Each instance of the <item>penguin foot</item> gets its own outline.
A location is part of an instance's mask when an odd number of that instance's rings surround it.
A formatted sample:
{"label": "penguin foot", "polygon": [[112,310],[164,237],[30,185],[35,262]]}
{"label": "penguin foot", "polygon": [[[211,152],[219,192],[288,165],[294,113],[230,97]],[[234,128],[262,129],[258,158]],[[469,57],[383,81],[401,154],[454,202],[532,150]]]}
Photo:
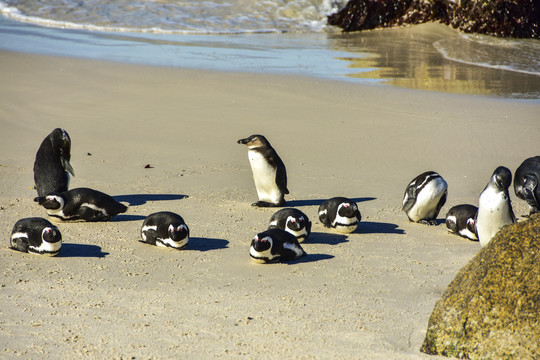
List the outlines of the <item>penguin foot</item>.
{"label": "penguin foot", "polygon": [[258,201],[256,202],[251,204],[252,206],[259,207],[278,207],[281,205],[264,201]]}
{"label": "penguin foot", "polygon": [[419,220],[418,223],[421,224],[431,226],[436,226],[437,224],[436,220],[426,220],[422,219],[424,220]]}

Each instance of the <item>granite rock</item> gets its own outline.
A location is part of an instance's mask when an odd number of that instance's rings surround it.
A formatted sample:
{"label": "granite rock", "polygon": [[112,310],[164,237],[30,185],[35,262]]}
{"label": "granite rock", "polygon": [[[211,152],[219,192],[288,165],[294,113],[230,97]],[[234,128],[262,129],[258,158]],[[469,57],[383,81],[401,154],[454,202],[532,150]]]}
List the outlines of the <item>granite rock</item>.
{"label": "granite rock", "polygon": [[458,274],[448,287],[442,297],[436,304],[429,320],[427,333],[421,348],[421,352],[468,359],[540,359],[540,214],[535,214],[525,221],[503,227],[487,247],[483,248]]}

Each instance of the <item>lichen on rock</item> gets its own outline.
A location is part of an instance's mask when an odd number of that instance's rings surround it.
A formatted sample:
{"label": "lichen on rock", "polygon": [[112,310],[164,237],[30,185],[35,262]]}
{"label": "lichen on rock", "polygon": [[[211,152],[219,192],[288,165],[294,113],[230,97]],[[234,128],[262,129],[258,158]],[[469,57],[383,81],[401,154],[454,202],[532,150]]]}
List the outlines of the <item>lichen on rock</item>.
{"label": "lichen on rock", "polygon": [[540,359],[540,214],[535,214],[528,220],[503,227],[487,247],[483,248],[458,274],[448,287],[442,297],[436,304],[429,320],[427,333],[420,351],[427,353],[470,359]]}

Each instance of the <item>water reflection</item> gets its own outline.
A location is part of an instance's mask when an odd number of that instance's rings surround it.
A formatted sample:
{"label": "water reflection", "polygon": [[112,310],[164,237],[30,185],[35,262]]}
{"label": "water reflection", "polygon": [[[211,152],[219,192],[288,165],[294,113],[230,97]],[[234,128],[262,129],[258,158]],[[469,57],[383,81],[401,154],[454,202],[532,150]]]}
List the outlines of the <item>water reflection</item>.
{"label": "water reflection", "polygon": [[[359,56],[343,57],[339,59],[348,63],[349,72],[346,76],[356,79],[378,79],[384,83],[408,88],[439,91],[464,94],[491,95],[517,98],[540,99],[540,77],[538,73],[540,66],[537,62],[540,57],[540,40],[506,40],[496,39],[492,45],[485,42],[481,44],[492,51],[479,53],[471,50],[479,48],[472,39],[462,36],[457,32],[441,24],[424,24],[410,27],[361,32],[349,34],[333,34],[329,36],[335,50],[348,52]],[[496,49],[502,43],[512,47],[509,51],[503,52]],[[448,59],[448,54],[458,54],[460,58]],[[519,71],[505,70],[499,63],[507,67],[512,67]],[[524,68],[533,73],[518,72]]]}

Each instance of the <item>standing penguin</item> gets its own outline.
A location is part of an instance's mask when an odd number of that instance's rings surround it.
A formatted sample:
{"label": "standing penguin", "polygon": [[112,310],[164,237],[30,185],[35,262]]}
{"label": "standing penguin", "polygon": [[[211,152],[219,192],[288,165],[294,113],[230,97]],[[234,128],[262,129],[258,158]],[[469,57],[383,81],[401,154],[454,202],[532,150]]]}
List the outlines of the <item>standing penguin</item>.
{"label": "standing penguin", "polygon": [[410,221],[421,223],[427,225],[436,225],[436,219],[442,207],[445,203],[447,198],[447,190],[448,186],[445,180],[437,173],[433,171],[428,171],[419,175],[410,182],[405,191],[402,205],[402,209],[407,215]]}
{"label": "standing penguin", "polygon": [[361,219],[361,215],[357,205],[354,201],[344,197],[334,197],[322,203],[318,209],[319,219],[325,227],[332,228],[341,233],[351,233],[356,230]]}
{"label": "standing penguin", "polygon": [[10,241],[10,247],[23,252],[40,255],[54,256],[58,254],[61,248],[62,242],[62,237],[58,228],[45,219],[36,217],[31,218],[25,218],[18,221],[15,224],[12,231]]}
{"label": "standing penguin", "polygon": [[267,230],[256,235],[252,240],[249,252],[254,261],[262,263],[267,263],[283,261],[291,261],[305,255],[307,255],[298,242],[295,236],[284,230],[275,228]]}
{"label": "standing penguin", "polygon": [[540,156],[536,156],[527,159],[519,166],[515,173],[514,186],[515,193],[517,197],[527,202],[530,208],[530,214],[540,212],[540,186],[538,186],[540,179]]}
{"label": "standing penguin", "polygon": [[245,144],[248,148],[248,155],[259,200],[251,205],[262,207],[278,207],[285,204],[284,194],[289,194],[287,187],[287,178],[285,166],[281,159],[265,137],[261,135],[251,135],[250,137],[238,140],[238,144]]}
{"label": "standing penguin", "polygon": [[308,237],[311,232],[311,226],[312,224],[308,217],[300,210],[292,208],[284,208],[273,214],[269,223],[269,229],[278,228],[287,231],[296,237],[299,242],[303,242]]}
{"label": "standing penguin", "polygon": [[476,224],[478,238],[482,247],[485,247],[496,233],[505,225],[510,224],[515,222],[515,216],[511,204],[508,189],[512,181],[512,174],[506,167],[500,166],[493,173],[492,177],[483,191],[480,195]]}
{"label": "standing penguin", "polygon": [[475,222],[476,216],[478,209],[476,206],[467,204],[463,204],[452,207],[447,213],[445,222],[448,229],[452,232],[460,236],[467,238],[471,240],[478,240],[476,233],[476,227]]}
{"label": "standing penguin", "polygon": [[34,180],[37,190],[38,196],[45,196],[51,193],[67,191],[69,186],[70,174],[74,176],[74,171],[70,163],[70,157],[71,141],[69,135],[64,129],[56,128],[43,140],[36,154],[33,171],[34,171]]}
{"label": "standing penguin", "polygon": [[176,249],[182,249],[189,243],[189,229],[181,216],[175,213],[166,211],[150,214],[144,221],[141,230],[142,242],[163,247],[168,247]]}
{"label": "standing penguin", "polygon": [[49,216],[56,217],[68,221],[81,220],[90,222],[99,221],[107,221],[118,214],[126,211],[127,207],[110,196],[99,191],[87,188],[78,188],[60,193],[55,193],[42,197],[37,197],[33,200],[37,202],[46,209]]}

